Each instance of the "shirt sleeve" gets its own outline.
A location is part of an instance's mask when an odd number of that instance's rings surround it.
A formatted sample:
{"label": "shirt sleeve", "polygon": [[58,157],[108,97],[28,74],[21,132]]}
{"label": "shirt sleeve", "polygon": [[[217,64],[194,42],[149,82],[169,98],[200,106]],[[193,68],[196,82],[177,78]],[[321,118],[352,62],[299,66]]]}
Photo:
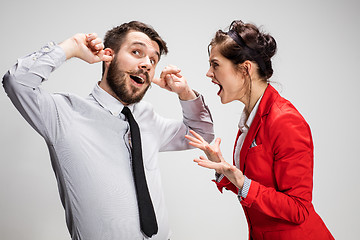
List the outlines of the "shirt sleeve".
{"label": "shirt sleeve", "polygon": [[50,42],[38,51],[18,59],[16,64],[3,76],[3,86],[9,98],[20,113],[31,126],[47,140],[51,139],[56,126],[57,112],[52,96],[41,88],[41,83],[48,79],[49,75],[66,60],[65,52],[59,46],[52,42]]}
{"label": "shirt sleeve", "polygon": [[161,122],[163,131],[162,132],[163,136],[162,137],[163,141],[160,148],[160,151],[164,151],[183,150],[187,149],[192,148],[188,143],[188,141],[185,137],[185,135],[190,134],[188,130],[193,130],[202,136],[207,142],[211,142],[214,138],[213,122],[210,111],[208,107],[205,103],[203,96],[200,94],[198,94],[197,98],[193,100],[185,101],[180,100],[181,105],[183,114],[183,121],[171,121],[163,119]]}

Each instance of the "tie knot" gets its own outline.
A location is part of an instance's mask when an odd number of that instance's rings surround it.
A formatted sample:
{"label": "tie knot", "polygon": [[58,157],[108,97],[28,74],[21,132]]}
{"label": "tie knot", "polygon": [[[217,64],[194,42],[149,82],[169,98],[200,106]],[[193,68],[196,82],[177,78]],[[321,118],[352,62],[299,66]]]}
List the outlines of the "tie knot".
{"label": "tie knot", "polygon": [[124,107],[122,111],[123,114],[128,117],[129,115],[133,115],[132,114],[129,108],[125,106]]}

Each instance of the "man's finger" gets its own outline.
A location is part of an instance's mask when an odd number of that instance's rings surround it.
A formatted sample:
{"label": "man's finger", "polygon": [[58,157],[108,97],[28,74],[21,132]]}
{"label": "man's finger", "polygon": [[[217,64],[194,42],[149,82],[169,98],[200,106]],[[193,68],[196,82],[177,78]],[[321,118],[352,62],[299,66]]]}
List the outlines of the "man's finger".
{"label": "man's finger", "polygon": [[174,77],[170,74],[167,74],[164,79],[165,79],[165,80],[167,84],[167,85],[172,86],[174,81],[173,78]]}
{"label": "man's finger", "polygon": [[181,70],[177,68],[166,68],[162,71],[161,75],[165,75],[164,76],[168,74],[176,74],[180,72]]}
{"label": "man's finger", "polygon": [[152,80],[153,83],[159,85],[160,85],[162,80],[160,79],[162,78],[155,78],[155,76]]}
{"label": "man's finger", "polygon": [[101,61],[108,62],[112,61],[112,58],[114,57],[107,55],[106,55],[104,50],[100,50],[97,55],[100,59]]}

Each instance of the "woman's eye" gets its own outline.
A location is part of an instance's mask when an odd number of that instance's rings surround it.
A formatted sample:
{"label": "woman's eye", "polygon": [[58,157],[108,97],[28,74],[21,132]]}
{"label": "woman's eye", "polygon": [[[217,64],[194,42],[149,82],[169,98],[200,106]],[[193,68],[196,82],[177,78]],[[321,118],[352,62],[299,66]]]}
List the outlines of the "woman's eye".
{"label": "woman's eye", "polygon": [[213,61],[210,62],[210,68],[211,66],[214,70],[219,66],[218,63],[217,63]]}
{"label": "woman's eye", "polygon": [[134,49],[133,54],[138,55],[140,55],[140,52],[137,50],[135,50]]}

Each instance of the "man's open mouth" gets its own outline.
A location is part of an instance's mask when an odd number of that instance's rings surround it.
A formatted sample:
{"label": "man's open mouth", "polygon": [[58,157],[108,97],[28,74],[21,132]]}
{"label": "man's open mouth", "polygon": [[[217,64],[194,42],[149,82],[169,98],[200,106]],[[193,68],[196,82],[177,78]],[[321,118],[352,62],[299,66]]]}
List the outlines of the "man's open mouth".
{"label": "man's open mouth", "polygon": [[130,75],[130,78],[136,82],[136,83],[140,84],[144,84],[145,83],[145,79],[139,76],[134,75]]}

